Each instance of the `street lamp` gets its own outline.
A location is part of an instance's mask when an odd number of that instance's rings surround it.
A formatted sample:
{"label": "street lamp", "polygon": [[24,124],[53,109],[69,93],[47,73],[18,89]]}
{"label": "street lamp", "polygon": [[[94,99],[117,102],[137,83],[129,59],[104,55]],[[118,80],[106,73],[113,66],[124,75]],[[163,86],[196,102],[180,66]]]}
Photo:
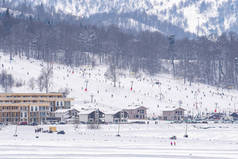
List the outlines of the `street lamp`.
{"label": "street lamp", "polygon": [[130,89],[132,92],[133,86],[134,81],[131,81],[131,87]]}
{"label": "street lamp", "polygon": [[87,90],[88,84],[88,80],[85,80],[85,85],[86,83],[85,90],[86,92]]}
{"label": "street lamp", "polygon": [[119,134],[120,130],[120,124],[122,116],[123,115],[124,117],[124,112],[119,112],[119,116],[118,127],[118,132],[116,136],[119,137],[120,137],[120,132]]}

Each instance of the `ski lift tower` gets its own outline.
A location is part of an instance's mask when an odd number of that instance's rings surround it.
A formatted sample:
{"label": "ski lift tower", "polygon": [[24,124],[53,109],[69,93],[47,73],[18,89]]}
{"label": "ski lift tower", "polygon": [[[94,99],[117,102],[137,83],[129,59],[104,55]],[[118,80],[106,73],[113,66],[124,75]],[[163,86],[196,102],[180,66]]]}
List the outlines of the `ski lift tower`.
{"label": "ski lift tower", "polygon": [[173,70],[173,75],[175,78],[175,66],[174,61],[175,57],[174,50],[175,39],[175,35],[173,34],[171,35],[169,35],[168,38],[169,43],[168,50],[169,60],[170,58]]}

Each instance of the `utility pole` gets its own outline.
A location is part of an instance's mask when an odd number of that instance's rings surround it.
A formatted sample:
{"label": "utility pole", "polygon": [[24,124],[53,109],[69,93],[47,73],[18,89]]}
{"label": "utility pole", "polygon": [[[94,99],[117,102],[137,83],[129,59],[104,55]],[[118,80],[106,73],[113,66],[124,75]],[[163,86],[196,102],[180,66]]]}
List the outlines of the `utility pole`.
{"label": "utility pole", "polygon": [[[120,124],[122,116],[123,115],[124,117],[124,113],[122,112],[120,112],[119,115],[118,128],[118,132],[116,136],[119,137],[120,137]],[[122,115],[122,113],[123,113],[123,114]]]}
{"label": "utility pole", "polygon": [[184,137],[187,138],[188,138],[187,127],[187,122],[186,124],[186,128]]}
{"label": "utility pole", "polygon": [[17,134],[17,125],[16,123],[15,132],[13,136],[15,137],[19,136]]}
{"label": "utility pole", "polygon": [[116,136],[120,137],[120,132],[119,134],[120,130],[120,119],[119,117],[118,126],[118,134]]}

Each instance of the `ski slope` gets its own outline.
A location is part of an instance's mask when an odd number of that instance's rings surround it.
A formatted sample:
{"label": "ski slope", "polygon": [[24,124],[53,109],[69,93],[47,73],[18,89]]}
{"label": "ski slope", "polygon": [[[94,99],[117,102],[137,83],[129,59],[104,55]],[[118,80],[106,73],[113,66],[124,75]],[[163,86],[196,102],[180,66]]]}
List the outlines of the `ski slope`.
{"label": "ski slope", "polygon": [[[163,110],[176,108],[180,106],[187,110],[187,114],[199,114],[217,111],[218,112],[222,112],[229,113],[237,110],[238,98],[237,99],[238,94],[236,90],[227,90],[202,84],[194,83],[189,87],[189,83],[184,84],[182,79],[175,79],[168,75],[162,74],[151,77],[143,73],[133,74],[128,71],[120,71],[120,77],[118,77],[117,87],[113,87],[113,82],[105,77],[104,75],[108,67],[103,65],[97,65],[94,69],[87,66],[75,67],[73,68],[58,64],[53,64],[54,69],[52,83],[49,91],[54,92],[58,91],[63,88],[69,88],[70,92],[69,96],[75,98],[73,105],[73,107],[83,107],[82,102],[90,102],[93,94],[93,102],[98,104],[101,109],[109,111],[115,109],[129,108],[134,105],[142,105],[148,108],[148,117],[157,117],[161,114]],[[36,83],[33,91],[29,86],[29,81],[32,77],[37,80],[41,72],[42,67],[47,65],[46,63],[32,59],[28,60],[24,57],[15,56],[11,62],[9,56],[1,53],[0,64],[0,71],[5,70],[13,75],[14,79],[26,83],[21,87],[13,87],[11,91],[14,92],[39,92],[39,89]],[[88,80],[88,88],[85,92],[86,82]],[[131,81],[133,81],[132,92],[131,89]],[[161,82],[158,86],[156,82]]]}

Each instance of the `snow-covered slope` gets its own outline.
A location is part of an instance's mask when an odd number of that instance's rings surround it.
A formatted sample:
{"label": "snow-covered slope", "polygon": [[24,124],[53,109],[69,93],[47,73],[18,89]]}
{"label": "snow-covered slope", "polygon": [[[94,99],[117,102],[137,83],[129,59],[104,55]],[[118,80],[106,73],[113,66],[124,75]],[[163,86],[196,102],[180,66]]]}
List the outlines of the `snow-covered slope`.
{"label": "snow-covered slope", "polygon": [[116,23],[121,26],[131,26],[132,28],[136,28],[131,22],[137,22],[137,28],[153,30],[159,30],[165,33],[174,33],[179,30],[169,25],[173,25],[186,31],[201,35],[205,35],[213,33],[221,34],[223,32],[232,30],[237,31],[238,20],[237,22],[238,2],[233,0],[162,0],[109,0],[39,0],[17,0],[19,1],[10,0],[14,6],[25,2],[34,6],[42,4],[51,8],[55,8],[56,11],[77,16],[92,19],[96,16],[98,19],[102,13],[104,15],[97,21],[103,21],[104,24],[109,23]]}
{"label": "snow-covered slope", "polygon": [[[76,107],[80,107],[82,102],[91,100],[91,95],[95,96],[93,102],[99,103],[100,109],[109,110],[120,108],[129,108],[129,105],[143,105],[149,108],[148,111],[150,117],[161,115],[161,112],[166,109],[169,109],[180,106],[186,109],[188,113],[199,113],[214,112],[216,108],[218,112],[227,112],[236,110],[238,105],[238,95],[236,90],[224,90],[201,84],[193,84],[190,86],[187,84],[183,84],[183,79],[177,79],[175,80],[168,75],[159,75],[154,77],[150,77],[142,73],[135,75],[133,73],[122,71],[121,75],[118,79],[117,87],[113,87],[113,84],[111,80],[106,79],[104,75],[107,69],[107,66],[97,66],[93,69],[86,66],[72,68],[62,65],[54,64],[54,71],[52,85],[49,91],[58,91],[62,88],[69,88],[71,91],[70,96],[75,98],[74,105]],[[1,60],[0,58],[1,66],[0,71],[4,69],[5,70],[13,75],[15,80],[20,80],[26,84],[21,87],[13,87],[12,92],[40,92],[36,83],[35,88],[33,91],[28,85],[29,81],[32,77],[37,79],[40,74],[42,66],[46,66],[46,64],[40,61],[32,60],[34,59],[27,60],[23,57],[19,58],[17,55],[13,61],[9,61],[9,55],[5,55],[1,54]],[[86,80],[88,80],[88,91],[85,91]],[[133,81],[133,87],[132,91],[130,90],[131,86],[131,81]],[[154,84],[160,81],[160,85]],[[120,87],[118,86],[120,81]]]}

